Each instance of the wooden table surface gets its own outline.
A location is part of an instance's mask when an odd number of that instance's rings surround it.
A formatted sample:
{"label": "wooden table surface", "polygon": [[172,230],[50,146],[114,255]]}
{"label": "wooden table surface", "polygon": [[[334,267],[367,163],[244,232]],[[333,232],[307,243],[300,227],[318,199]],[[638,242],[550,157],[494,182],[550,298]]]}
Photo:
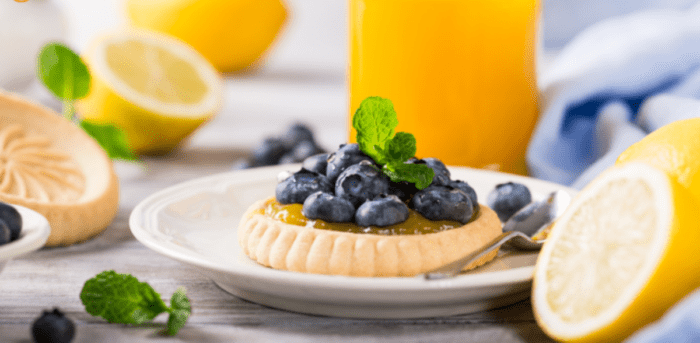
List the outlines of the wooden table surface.
{"label": "wooden table surface", "polygon": [[[10,261],[0,276],[0,342],[31,342],[30,326],[43,310],[59,307],[77,324],[75,342],[353,342],[545,342],[550,341],[536,324],[529,299],[504,308],[478,313],[438,318],[407,320],[372,320],[346,319],[306,315],[269,308],[237,298],[225,292],[195,269],[154,252],[135,240],[128,226],[128,218],[134,207],[143,199],[154,192],[190,179],[230,170],[235,161],[245,155],[243,151],[221,149],[215,150],[189,147],[167,157],[146,159],[145,169],[120,163],[116,165],[121,184],[120,209],[114,222],[101,234],[86,242],[68,247],[46,248]],[[163,337],[158,334],[167,319],[165,314],[158,316],[152,325],[134,326],[107,323],[86,313],[78,296],[84,281],[109,268],[121,273],[129,273],[150,284],[166,299],[179,287],[185,286],[193,307],[193,313],[186,325],[175,337]]]}

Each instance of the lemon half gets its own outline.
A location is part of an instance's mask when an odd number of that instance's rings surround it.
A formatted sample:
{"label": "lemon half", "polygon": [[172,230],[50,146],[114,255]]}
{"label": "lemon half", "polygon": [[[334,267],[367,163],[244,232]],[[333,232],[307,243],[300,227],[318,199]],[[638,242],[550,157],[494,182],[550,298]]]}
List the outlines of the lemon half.
{"label": "lemon half", "polygon": [[700,241],[700,226],[697,220],[698,207],[687,190],[661,170],[642,163],[629,163],[611,169],[600,175],[581,191],[554,226],[537,260],[533,284],[532,303],[537,322],[548,335],[560,341],[613,342],[622,340],[644,325],[657,319],[678,300],[700,285],[700,266],[697,262],[697,246]]}
{"label": "lemon half", "polygon": [[220,108],[222,101],[222,81],[220,75],[206,59],[188,45],[172,37],[143,30],[130,30],[110,33],[97,38],[84,54],[84,59],[90,70],[92,78],[90,93],[76,104],[82,117],[101,123],[110,123],[125,131],[130,148],[137,154],[162,154],[170,152],[186,137],[216,113]]}

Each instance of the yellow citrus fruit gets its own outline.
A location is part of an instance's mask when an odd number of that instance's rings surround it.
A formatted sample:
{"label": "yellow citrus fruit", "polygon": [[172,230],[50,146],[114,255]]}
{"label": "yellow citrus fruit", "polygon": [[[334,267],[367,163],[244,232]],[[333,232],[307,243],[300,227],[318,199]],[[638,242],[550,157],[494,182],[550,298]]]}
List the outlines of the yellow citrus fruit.
{"label": "yellow citrus fruit", "polygon": [[154,1],[126,0],[126,11],[132,25],[165,33],[176,37],[188,43],[205,56],[220,72],[231,72],[247,68],[254,64],[271,45],[287,18],[287,10],[281,0],[158,0]]}
{"label": "yellow citrus fruit", "polygon": [[700,118],[691,118],[693,119],[680,120],[664,126],[654,131],[638,142],[632,145],[621,154],[617,160],[618,164],[634,161],[638,161],[650,164],[665,171],[679,182],[683,186],[688,188],[695,197],[696,201],[700,202]]}
{"label": "yellow citrus fruit", "polygon": [[98,37],[91,45],[83,56],[92,76],[92,82],[89,95],[77,103],[80,115],[96,122],[113,124],[124,131],[130,148],[137,154],[162,154],[170,152],[185,138],[217,112],[222,104],[222,81],[218,73],[207,60],[186,44],[169,36],[143,30],[128,30],[115,32]]}
{"label": "yellow citrus fruit", "polygon": [[538,323],[545,332],[558,341],[613,342],[622,340],[644,325],[657,319],[670,307],[684,296],[700,285],[700,266],[697,262],[697,247],[700,242],[700,222],[696,219],[700,209],[687,190],[661,170],[643,163],[628,163],[608,170],[597,177],[579,193],[565,212],[555,223],[536,263],[532,296],[533,309]]}

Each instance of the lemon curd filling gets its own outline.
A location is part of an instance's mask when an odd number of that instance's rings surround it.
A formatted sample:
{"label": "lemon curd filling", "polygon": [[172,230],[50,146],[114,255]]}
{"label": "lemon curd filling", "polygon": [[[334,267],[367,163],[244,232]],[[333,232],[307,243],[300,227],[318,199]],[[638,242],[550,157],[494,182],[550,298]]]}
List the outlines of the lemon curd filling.
{"label": "lemon curd filling", "polygon": [[[264,215],[281,222],[293,225],[343,232],[376,234],[381,235],[415,235],[436,233],[464,226],[460,222],[443,220],[439,221],[433,221],[428,219],[411,209],[409,209],[409,216],[407,220],[401,223],[385,227],[379,227],[373,226],[365,227],[359,226],[354,223],[338,223],[328,222],[321,220],[310,219],[306,217],[301,213],[302,205],[297,203],[293,204],[284,205],[271,198],[266,201],[256,213]],[[479,216],[479,211],[476,211],[469,222],[476,220]]]}

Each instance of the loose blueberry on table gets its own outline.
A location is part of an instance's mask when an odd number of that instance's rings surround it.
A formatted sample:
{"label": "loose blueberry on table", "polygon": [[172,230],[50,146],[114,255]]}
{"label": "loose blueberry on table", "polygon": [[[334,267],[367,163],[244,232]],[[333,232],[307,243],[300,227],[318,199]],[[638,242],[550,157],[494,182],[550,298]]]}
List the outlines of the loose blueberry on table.
{"label": "loose blueberry on table", "polygon": [[10,205],[2,202],[0,202],[0,245],[2,245],[17,240],[20,236],[22,225],[22,218],[17,209]]}
{"label": "loose blueberry on table", "polygon": [[[292,163],[299,163],[311,156],[324,153],[324,149],[318,146],[315,140],[313,133],[309,127],[301,123],[296,123],[291,126],[280,136],[273,136],[265,138],[262,143],[253,150],[252,156],[235,167],[242,169],[256,167]],[[317,170],[306,168],[313,171]]]}
{"label": "loose blueberry on table", "polygon": [[35,342],[38,343],[68,343],[72,341],[75,333],[75,324],[58,309],[54,307],[53,311],[44,311],[40,317],[36,319],[32,326],[31,332]]}

